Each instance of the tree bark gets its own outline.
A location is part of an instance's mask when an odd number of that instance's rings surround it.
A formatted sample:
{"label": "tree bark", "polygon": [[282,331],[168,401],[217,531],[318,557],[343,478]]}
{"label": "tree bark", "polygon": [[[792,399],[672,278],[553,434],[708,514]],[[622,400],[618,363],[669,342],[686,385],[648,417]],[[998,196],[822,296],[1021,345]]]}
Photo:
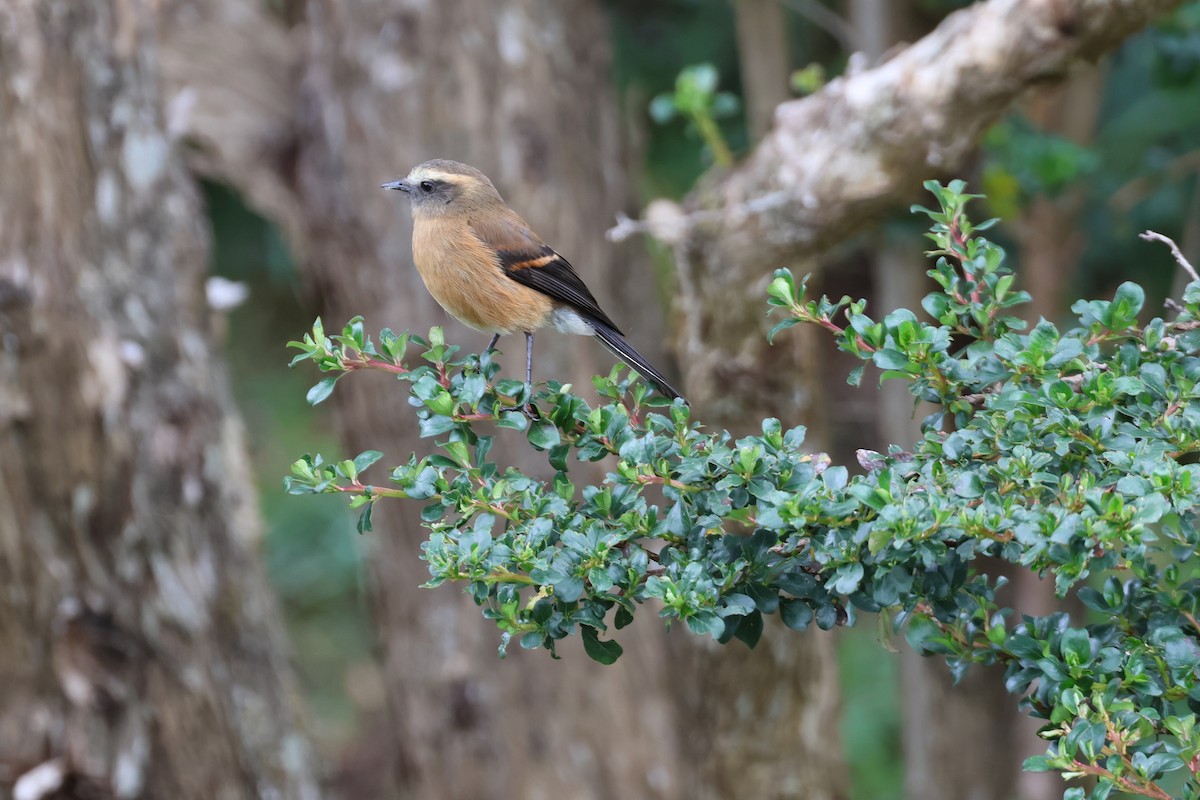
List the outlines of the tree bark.
{"label": "tree bark", "polygon": [[47,2],[0,4],[0,407],[0,722],[0,785],[17,798],[68,797],[158,798],[317,797],[313,760],[297,714],[277,609],[253,552],[260,524],[239,421],[233,412],[203,291],[208,245],[197,195],[167,131],[158,85],[154,6],[141,2]]}
{"label": "tree bark", "polygon": [[[956,685],[942,659],[921,657],[905,647],[899,657],[899,696],[903,711],[902,746],[906,796],[916,798],[973,798],[977,800],[1005,800],[1013,794],[1022,759],[1017,759],[1010,731],[1018,717],[1015,699],[1005,692],[999,670],[973,669]],[[880,317],[898,308],[918,309],[926,290],[928,262],[914,237],[889,236],[881,232],[872,236],[872,304]],[[911,29],[910,10],[890,0],[852,0],[848,4],[849,17],[867,64],[878,64],[886,51],[901,41],[906,27]],[[915,409],[913,399],[904,381],[888,381],[872,393],[878,409],[874,417],[878,448],[893,444],[907,450],[920,437],[919,420],[935,409],[926,403]]]}

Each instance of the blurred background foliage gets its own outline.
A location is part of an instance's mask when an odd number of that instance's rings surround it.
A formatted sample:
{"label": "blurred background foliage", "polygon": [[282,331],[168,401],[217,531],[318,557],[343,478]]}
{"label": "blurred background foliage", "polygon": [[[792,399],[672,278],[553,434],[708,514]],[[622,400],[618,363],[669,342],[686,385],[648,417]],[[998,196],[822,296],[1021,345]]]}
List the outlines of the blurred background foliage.
{"label": "blurred background foliage", "polygon": [[[1135,234],[1149,228],[1177,239],[1193,260],[1200,261],[1200,1],[1185,4],[1172,16],[1130,40],[1100,67],[1095,119],[1084,127],[1047,123],[1034,104],[1022,104],[987,133],[972,169],[960,176],[989,196],[990,212],[1006,221],[994,231],[1019,265],[1034,260],[1021,248],[1031,240],[1020,235],[1022,222],[1071,197],[1051,234],[1081,246],[1050,262],[1062,289],[1042,313],[1061,313],[1075,296],[1102,294],[1123,279],[1137,280],[1147,288],[1152,306],[1161,304],[1171,288],[1175,268],[1166,249],[1147,246]],[[361,559],[368,544],[354,533],[353,519],[336,497],[285,497],[278,481],[299,451],[338,451],[330,417],[303,401],[312,376],[288,371],[284,343],[309,327],[314,313],[303,305],[296,270],[279,233],[224,186],[209,184],[205,193],[215,241],[212,272],[247,285],[255,300],[229,314],[228,342],[236,395],[246,420],[267,525],[266,554],[271,577],[285,604],[297,665],[314,710],[317,734],[329,754],[354,736],[362,693],[376,692],[370,659],[372,640]],[[753,145],[742,115],[733,0],[609,0],[615,78],[640,157],[641,175],[635,175],[642,201],[681,197],[714,162],[713,139],[697,123],[691,89],[676,83],[687,69],[709,94],[711,121],[735,159]],[[838,632],[844,697],[842,731],[853,776],[854,797],[880,800],[901,796],[902,751],[897,659],[878,640],[876,626],[864,624]],[[851,54],[834,24],[847,13],[840,2],[780,0],[788,10],[793,92],[805,95],[847,69]],[[911,0],[903,4],[907,30],[918,36],[966,1]],[[898,215],[885,224],[916,250],[924,249],[920,222]],[[277,352],[237,346],[244,341],[278,341]],[[410,165],[381,165],[381,178],[406,169]],[[869,236],[851,247],[870,248]]]}

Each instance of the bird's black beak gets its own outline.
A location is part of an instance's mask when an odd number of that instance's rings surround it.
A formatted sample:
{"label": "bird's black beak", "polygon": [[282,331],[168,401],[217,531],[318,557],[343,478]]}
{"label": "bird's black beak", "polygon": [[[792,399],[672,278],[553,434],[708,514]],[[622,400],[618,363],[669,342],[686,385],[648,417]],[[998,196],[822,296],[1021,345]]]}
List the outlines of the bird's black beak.
{"label": "bird's black beak", "polygon": [[411,192],[411,186],[404,179],[400,179],[394,181],[382,184],[381,188],[387,189],[398,190],[407,193]]}

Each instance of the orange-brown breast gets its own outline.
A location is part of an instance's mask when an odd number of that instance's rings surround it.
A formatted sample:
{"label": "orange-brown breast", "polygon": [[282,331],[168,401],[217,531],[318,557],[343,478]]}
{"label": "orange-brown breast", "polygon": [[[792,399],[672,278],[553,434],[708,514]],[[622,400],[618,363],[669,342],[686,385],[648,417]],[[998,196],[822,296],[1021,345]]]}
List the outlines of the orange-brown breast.
{"label": "orange-brown breast", "polygon": [[480,331],[505,334],[536,330],[549,322],[554,305],[550,298],[507,277],[503,272],[494,253],[476,237],[464,221],[443,218],[421,219],[414,220],[413,247],[415,264],[429,292],[440,305],[461,322]]}

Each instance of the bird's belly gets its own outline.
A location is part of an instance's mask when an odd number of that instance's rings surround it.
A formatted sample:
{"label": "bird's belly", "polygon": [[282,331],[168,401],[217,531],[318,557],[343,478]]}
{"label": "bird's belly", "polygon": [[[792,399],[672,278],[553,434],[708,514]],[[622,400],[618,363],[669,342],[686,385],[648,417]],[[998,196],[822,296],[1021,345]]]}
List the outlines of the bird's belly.
{"label": "bird's belly", "polygon": [[468,326],[483,332],[506,334],[536,330],[550,321],[553,305],[549,298],[510,279],[496,266],[480,269],[461,263],[461,258],[453,257],[441,263],[416,264],[425,284],[433,297],[447,312]]}

